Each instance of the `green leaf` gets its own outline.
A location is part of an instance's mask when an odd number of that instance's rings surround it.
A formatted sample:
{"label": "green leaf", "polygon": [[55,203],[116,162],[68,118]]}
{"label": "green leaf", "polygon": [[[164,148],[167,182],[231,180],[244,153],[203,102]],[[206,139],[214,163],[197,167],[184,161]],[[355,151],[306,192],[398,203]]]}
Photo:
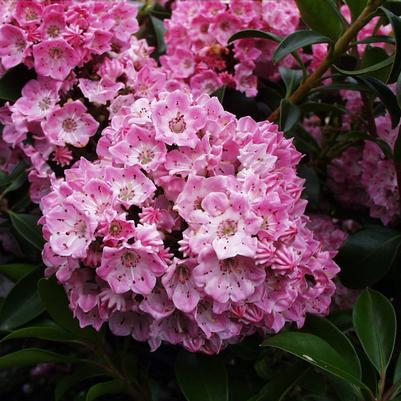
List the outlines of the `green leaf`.
{"label": "green leaf", "polygon": [[31,327],[27,327],[16,330],[13,331],[2,339],[1,342],[13,339],[26,338],[36,338],[44,340],[54,341],[59,342],[63,342],[74,341],[74,337],[69,333],[57,326],[33,326]]}
{"label": "green leaf", "polygon": [[101,376],[105,376],[105,372],[101,369],[90,365],[82,365],[76,368],[72,374],[64,377],[58,382],[56,386],[54,395],[55,401],[60,401],[63,397],[67,391],[76,385],[88,379]]}
{"label": "green leaf", "polygon": [[86,397],[86,401],[92,401],[104,395],[115,394],[127,393],[127,387],[125,383],[119,380],[112,380],[110,381],[96,384],[91,387],[88,392]]}
{"label": "green leaf", "polygon": [[285,57],[295,51],[299,49],[313,44],[322,43],[328,43],[332,41],[329,38],[309,30],[301,30],[293,33],[284,38],[280,43],[276,49],[273,56],[273,63],[277,63]]}
{"label": "green leaf", "polygon": [[285,133],[291,130],[298,122],[300,118],[301,114],[300,108],[296,105],[288,100],[283,99],[281,103],[280,118],[280,129]]}
{"label": "green leaf", "polygon": [[304,188],[305,186],[304,196],[311,204],[313,206],[318,206],[320,199],[321,187],[321,183],[318,174],[314,168],[304,164],[298,165],[298,175],[305,180]]}
{"label": "green leaf", "polygon": [[35,348],[26,348],[0,357],[0,369],[5,369],[33,365],[41,363],[52,362],[71,362],[75,360],[74,358],[64,355],[46,350]]}
{"label": "green leaf", "polygon": [[177,357],[175,365],[175,371],[177,380],[181,390],[187,401],[228,401],[228,382],[226,369],[222,361],[217,357],[213,357],[194,354],[186,352],[181,352]]}
{"label": "green leaf", "polygon": [[155,34],[156,38],[157,46],[157,50],[159,55],[165,53],[166,49],[166,44],[164,38],[165,33],[167,29],[164,25],[163,20],[160,19],[152,15],[149,15]]}
{"label": "green leaf", "polygon": [[38,284],[39,293],[43,303],[45,306],[47,311],[56,323],[67,330],[73,333],[79,338],[89,339],[92,341],[96,341],[98,337],[98,333],[92,328],[88,328],[81,329],[77,320],[73,318],[72,313],[68,305],[68,301],[62,285],[57,284],[55,277],[52,277],[48,279],[42,278]]}
{"label": "green leaf", "polygon": [[301,362],[297,362],[297,363],[290,367],[282,371],[278,372],[276,376],[271,380],[260,390],[258,394],[252,397],[249,401],[282,401],[291,389],[300,382],[309,371],[309,370],[305,368],[305,363]]}
{"label": "green leaf", "polygon": [[33,246],[40,251],[41,251],[44,244],[44,241],[42,236],[40,227],[38,225],[38,217],[28,214],[16,213],[8,210],[11,222],[13,226],[20,236]]}
{"label": "green leaf", "polygon": [[400,352],[396,361],[394,368],[393,378],[392,382],[394,386],[393,392],[392,393],[392,397],[394,397],[401,393],[401,354]]}
{"label": "green leaf", "polygon": [[396,48],[394,62],[388,79],[388,83],[392,83],[396,82],[401,72],[401,18],[392,13],[392,12],[384,7],[381,7],[381,9],[384,13],[388,19],[391,24],[393,29],[393,33],[396,41]]}
{"label": "green leaf", "polygon": [[303,20],[311,29],[333,40],[337,40],[344,30],[344,20],[334,1],[328,0],[296,0],[300,12]]}
{"label": "green leaf", "polygon": [[356,20],[362,12],[366,6],[368,1],[369,0],[345,0],[346,3],[349,7],[351,11],[352,19],[352,20]]}
{"label": "green leaf", "polygon": [[5,300],[0,311],[0,330],[11,330],[20,326],[32,320],[44,312],[44,307],[40,299],[37,289],[37,282],[42,275],[39,270],[35,270],[21,279],[12,289]]}
{"label": "green leaf", "polygon": [[262,346],[267,346],[280,349],[290,353],[300,358],[317,367],[343,379],[359,387],[364,386],[360,381],[359,376],[360,372],[352,365],[348,365],[348,360],[325,340],[315,335],[302,332],[289,332],[283,332],[268,339],[263,342]]}
{"label": "green leaf", "polygon": [[28,274],[29,273],[36,269],[37,266],[29,264],[24,264],[15,263],[11,264],[6,264],[0,265],[0,273],[4,274],[6,276],[13,281],[17,281]]}
{"label": "green leaf", "polygon": [[355,70],[345,70],[338,67],[334,65],[335,68],[341,73],[345,75],[353,76],[356,75],[363,75],[382,70],[387,67],[393,64],[394,60],[394,56],[391,56],[386,58],[386,59],[374,64],[367,67]]}
{"label": "green leaf", "polygon": [[298,124],[296,128],[294,135],[294,143],[296,147],[300,152],[314,156],[317,156],[320,152],[320,146],[310,133],[303,128],[301,124]]}
{"label": "green leaf", "polygon": [[401,111],[398,105],[396,96],[393,93],[388,87],[379,80],[373,77],[364,76],[366,77],[357,76],[355,79],[362,83],[379,97],[388,111],[391,117],[392,125],[393,129],[397,127],[401,117]]}
{"label": "green leaf", "polygon": [[396,318],[394,309],[390,301],[380,293],[371,289],[366,289],[359,297],[353,309],[353,320],[354,328],[366,354],[381,376],[385,373],[391,359],[394,347],[396,334]]}
{"label": "green leaf", "polygon": [[238,32],[231,36],[228,41],[228,45],[235,41],[241,39],[251,38],[255,38],[271,40],[277,42],[281,42],[282,38],[279,36],[272,33],[254,29],[247,29]]}
{"label": "green leaf", "polygon": [[280,67],[279,70],[284,83],[286,88],[286,91],[285,98],[287,98],[298,88],[302,81],[303,75],[302,71],[298,70],[290,69],[284,67]]}
{"label": "green leaf", "polygon": [[395,40],[393,37],[384,35],[374,35],[361,40],[356,41],[353,43],[358,44],[365,44],[380,43],[384,43],[395,44]]}
{"label": "green leaf", "polygon": [[381,227],[369,227],[350,235],[341,248],[336,260],[341,268],[340,276],[343,283],[350,288],[362,288],[375,283],[381,280],[391,268],[397,256],[401,243],[401,232],[392,229]]}
{"label": "green leaf", "polygon": [[333,323],[326,319],[312,315],[307,316],[306,324],[302,330],[315,335],[324,340],[339,353],[356,374],[359,380],[362,374],[360,361],[354,347],[351,342]]}

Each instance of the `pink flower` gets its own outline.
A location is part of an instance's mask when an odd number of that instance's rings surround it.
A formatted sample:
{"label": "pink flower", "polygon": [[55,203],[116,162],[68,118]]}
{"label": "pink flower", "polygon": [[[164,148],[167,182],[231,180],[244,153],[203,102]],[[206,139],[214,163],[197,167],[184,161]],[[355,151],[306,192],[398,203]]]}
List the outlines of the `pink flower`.
{"label": "pink flower", "polygon": [[78,54],[64,39],[50,39],[52,40],[43,41],[38,44],[33,46],[34,65],[37,72],[42,75],[51,77],[51,78],[59,80],[64,80],[73,68],[78,64],[79,60]]}
{"label": "pink flower", "polygon": [[251,258],[239,257],[232,259],[219,260],[217,255],[214,251],[210,250],[201,253],[199,257],[199,265],[195,268],[193,273],[195,282],[198,286],[202,287],[206,293],[218,302],[225,303],[229,301],[238,302],[245,299],[254,293],[256,287],[264,281],[266,275],[263,268],[255,265]]}
{"label": "pink flower", "polygon": [[199,137],[195,134],[205,125],[205,114],[201,107],[197,106],[191,106],[191,101],[189,96],[179,91],[175,91],[167,95],[164,100],[152,104],[153,119],[156,131],[156,139],[164,142],[169,145],[175,144],[181,146],[188,146],[194,148],[199,141]]}
{"label": "pink flower", "polygon": [[78,147],[84,147],[88,142],[90,137],[95,134],[99,125],[96,121],[90,114],[86,113],[87,109],[80,101],[73,101],[55,109],[41,125],[46,136],[55,144],[62,146],[65,144],[69,144]]}
{"label": "pink flower", "polygon": [[64,256],[81,257],[85,256],[90,243],[95,239],[94,234],[97,224],[95,220],[84,213],[71,204],[65,203],[65,204],[56,206],[47,213],[46,220],[47,228],[50,233],[49,243],[53,251],[59,255]]}
{"label": "pink flower", "polygon": [[87,79],[81,78],[79,81],[79,86],[83,94],[87,98],[92,102],[100,104],[106,104],[110,100],[116,97],[120,89],[124,88],[124,84],[120,82],[116,83],[109,79],[105,77],[98,81],[94,81]]}
{"label": "pink flower", "polygon": [[7,69],[9,69],[23,62],[23,61],[27,54],[27,49],[28,45],[26,39],[25,34],[23,30],[13,25],[7,24],[0,27],[0,59],[3,66]]}
{"label": "pink flower", "polygon": [[137,294],[145,295],[150,293],[156,284],[156,276],[162,274],[165,269],[165,267],[161,260],[155,255],[145,252],[141,249],[137,249],[133,246],[126,245],[119,248],[104,247],[103,252],[102,263],[101,267],[96,270],[98,276],[107,281],[114,292],[118,294],[124,293],[128,291],[132,291]]}

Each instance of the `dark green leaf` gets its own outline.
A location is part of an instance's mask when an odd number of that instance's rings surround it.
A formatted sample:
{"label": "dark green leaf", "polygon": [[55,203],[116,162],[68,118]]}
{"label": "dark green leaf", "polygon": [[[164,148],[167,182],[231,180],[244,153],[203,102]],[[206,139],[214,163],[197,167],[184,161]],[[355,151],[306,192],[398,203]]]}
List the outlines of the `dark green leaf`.
{"label": "dark green leaf", "polygon": [[361,378],[361,365],[357,354],[350,340],[332,323],[328,320],[323,318],[312,315],[308,315],[303,331],[313,334],[324,340],[339,353],[356,374],[359,379]]}
{"label": "dark green leaf", "polygon": [[320,147],[315,138],[307,131],[303,128],[301,124],[297,124],[296,130],[293,130],[294,136],[294,143],[296,147],[300,152],[314,156],[317,156],[320,152]]}
{"label": "dark green leaf", "polygon": [[301,30],[293,33],[284,38],[277,47],[273,56],[273,63],[277,63],[285,57],[300,48],[314,44],[321,43],[327,43],[331,41],[330,39],[325,36],[319,34],[309,30]]}
{"label": "dark green leaf", "polygon": [[178,383],[187,401],[228,401],[228,386],[227,373],[224,365],[220,358],[199,355],[186,352],[181,352],[177,357],[175,366],[175,370]]}
{"label": "dark green leaf", "polygon": [[279,70],[284,83],[286,88],[286,93],[285,97],[287,98],[298,88],[302,81],[303,74],[302,71],[298,70],[290,69],[284,67],[280,67]]}
{"label": "dark green leaf", "polygon": [[281,103],[280,116],[280,129],[285,133],[289,131],[297,124],[299,120],[301,115],[300,108],[296,105],[289,101],[290,100],[283,99]]}
{"label": "dark green leaf", "polygon": [[363,386],[360,381],[359,376],[360,372],[353,366],[348,364],[348,361],[335,349],[326,341],[315,335],[301,332],[283,332],[264,341],[262,345],[277,348],[290,353],[306,361],[311,364],[320,368],[358,386]]}
{"label": "dark green leaf", "polygon": [[42,275],[40,271],[35,270],[17,282],[8,295],[4,302],[0,311],[0,330],[10,330],[18,327],[30,321],[40,315],[45,310],[37,291],[37,282]]}
{"label": "dark green leaf", "polygon": [[355,44],[363,44],[382,43],[388,43],[393,44],[395,43],[395,39],[393,37],[384,35],[374,35],[361,40],[356,41]]}
{"label": "dark green leaf", "polygon": [[23,277],[34,270],[37,266],[29,264],[21,264],[16,263],[12,264],[6,264],[0,265],[0,273],[4,274],[6,276],[13,281],[15,281],[19,280]]}
{"label": "dark green leaf", "polygon": [[366,7],[368,0],[345,0],[351,11],[352,19],[355,20],[357,19],[364,9]]}
{"label": "dark green leaf", "polygon": [[303,20],[311,29],[333,40],[337,40],[344,30],[344,20],[334,1],[328,0],[296,0],[300,12]]}
{"label": "dark green leaf", "polygon": [[95,367],[91,365],[81,365],[70,375],[63,377],[56,385],[54,397],[55,397],[55,401],[59,401],[63,398],[67,391],[76,385],[88,379],[101,376],[106,376],[103,370],[99,368]]}
{"label": "dark green leaf", "polygon": [[394,386],[393,397],[398,395],[401,391],[401,352],[398,356],[398,357],[395,364],[393,376],[393,380],[392,382]]}
{"label": "dark green leaf", "polygon": [[364,68],[359,69],[355,70],[345,70],[338,67],[334,65],[335,69],[337,70],[343,74],[352,76],[355,75],[363,75],[382,70],[387,67],[393,64],[394,60],[394,56],[389,56],[391,57],[388,57],[384,60],[377,63]]}
{"label": "dark green leaf", "polygon": [[79,338],[87,338],[95,341],[97,337],[97,333],[91,328],[81,329],[77,320],[73,318],[72,312],[69,307],[66,295],[62,286],[57,283],[55,277],[52,277],[48,279],[41,279],[38,284],[39,292],[42,301],[45,306],[48,313],[60,326],[73,333]]}
{"label": "dark green leaf", "polygon": [[401,18],[392,13],[391,11],[383,7],[380,8],[385,14],[392,26],[395,39],[396,39],[396,49],[394,62],[388,79],[388,83],[392,83],[396,82],[401,72]]}
{"label": "dark green leaf", "polygon": [[362,288],[375,283],[382,279],[391,268],[394,262],[401,244],[401,233],[395,230],[382,227],[369,227],[350,235],[341,248],[336,260],[341,268],[340,276],[343,283],[350,288]]}
{"label": "dark green leaf", "polygon": [[260,390],[258,394],[252,397],[249,401],[282,401],[291,389],[298,383],[302,380],[309,371],[305,366],[305,363],[301,362],[297,362],[297,363],[290,367],[282,371],[278,372],[276,376],[271,380]]}
{"label": "dark green leaf", "polygon": [[11,333],[4,337],[1,341],[5,341],[13,339],[22,338],[38,338],[44,340],[54,341],[59,342],[64,342],[73,341],[74,337],[69,333],[62,329],[56,326],[33,326],[31,327],[27,327],[12,331]]}
{"label": "dark green leaf", "polygon": [[354,328],[366,354],[381,376],[385,373],[392,356],[395,342],[396,330],[396,318],[394,308],[388,299],[378,292],[371,289],[366,289],[359,297],[353,309],[353,320]]}
{"label": "dark green leaf", "polygon": [[281,37],[270,32],[265,32],[260,30],[252,29],[247,29],[238,32],[231,36],[228,41],[229,44],[237,40],[242,39],[251,38],[255,38],[271,40],[277,42],[281,42],[282,38]]}
{"label": "dark green leaf", "polygon": [[149,15],[155,34],[157,43],[157,50],[159,54],[163,54],[166,50],[166,44],[164,39],[165,31],[166,33],[166,28],[162,20],[152,15]]}
{"label": "dark green leaf", "polygon": [[115,394],[127,393],[127,387],[125,383],[119,380],[112,380],[107,382],[95,384],[89,390],[86,397],[86,401],[92,401],[104,395]]}
{"label": "dark green leaf", "polygon": [[8,210],[11,222],[13,226],[20,236],[33,246],[41,252],[44,243],[40,228],[38,224],[38,217],[28,214],[16,213]]}
{"label": "dark green leaf", "polygon": [[0,369],[6,369],[10,368],[26,366],[35,365],[40,363],[51,362],[69,362],[74,360],[74,358],[70,357],[57,353],[46,350],[35,348],[26,348],[0,357]]}
{"label": "dark green leaf", "polygon": [[356,79],[364,84],[373,92],[379,97],[388,111],[391,117],[393,130],[397,126],[400,120],[401,116],[401,111],[398,105],[396,97],[390,89],[384,84],[379,80],[375,78],[366,76],[364,77],[357,76]]}

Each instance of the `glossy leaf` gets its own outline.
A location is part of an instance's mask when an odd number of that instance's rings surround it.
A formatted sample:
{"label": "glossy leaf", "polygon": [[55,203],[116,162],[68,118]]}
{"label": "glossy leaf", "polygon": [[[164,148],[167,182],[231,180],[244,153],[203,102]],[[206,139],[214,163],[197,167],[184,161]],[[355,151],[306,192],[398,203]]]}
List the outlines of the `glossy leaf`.
{"label": "glossy leaf", "polygon": [[355,20],[357,19],[364,9],[366,7],[368,0],[345,0],[346,3],[349,7],[351,11],[352,19]]}
{"label": "glossy leaf", "polygon": [[6,264],[0,265],[0,273],[4,274],[6,276],[13,281],[17,281],[28,274],[29,273],[36,269],[37,266],[30,264],[26,264],[12,263],[10,264]]}
{"label": "glossy leaf", "polygon": [[286,98],[287,98],[298,88],[302,81],[303,73],[302,71],[293,69],[289,69],[284,67],[279,67],[280,74],[285,85],[286,89],[285,99]]}
{"label": "glossy leaf", "polygon": [[381,9],[384,13],[388,19],[391,24],[393,29],[393,33],[396,40],[396,49],[395,56],[392,68],[388,79],[388,83],[392,83],[396,82],[401,72],[401,17],[394,14],[389,10],[382,6]]}
{"label": "glossy leaf", "polygon": [[306,46],[319,43],[328,43],[332,41],[329,38],[312,31],[308,30],[301,30],[293,33],[289,35],[280,42],[274,53],[273,58],[273,63],[277,63],[285,57],[295,51]]}
{"label": "glossy leaf", "polygon": [[309,371],[303,362],[298,362],[290,367],[280,372],[261,389],[258,394],[254,396],[247,401],[280,401],[284,400],[289,391],[302,380]]}
{"label": "glossy leaf", "polygon": [[368,74],[370,73],[382,70],[387,67],[393,64],[394,60],[394,56],[389,56],[391,57],[388,57],[384,60],[377,63],[364,68],[359,69],[355,70],[345,70],[338,67],[334,65],[335,68],[340,72],[345,75],[351,75],[349,76],[360,75]]}
{"label": "glossy leaf", "polygon": [[236,33],[229,38],[228,43],[229,44],[230,44],[235,41],[241,39],[251,38],[255,38],[271,40],[277,42],[281,42],[282,38],[279,36],[270,32],[265,32],[260,30],[252,29],[245,29],[247,30],[242,30]]}
{"label": "glossy leaf", "polygon": [[359,297],[353,309],[353,320],[354,328],[366,354],[379,373],[384,374],[391,359],[394,347],[396,334],[396,318],[394,309],[390,301],[380,293],[371,289],[366,289]]}
{"label": "glossy leaf", "polygon": [[166,44],[164,38],[165,33],[167,29],[166,28],[162,20],[152,15],[149,15],[155,34],[156,38],[157,46],[157,50],[159,54],[159,55],[165,53],[166,49]]}
{"label": "glossy leaf", "polygon": [[86,401],[92,401],[104,395],[115,394],[127,393],[127,387],[125,383],[119,380],[112,380],[110,381],[96,384],[91,387],[88,392],[86,397]]}
{"label": "glossy leaf", "polygon": [[361,378],[361,365],[355,349],[351,342],[333,323],[326,319],[312,315],[308,315],[303,331],[315,335],[324,340],[339,353],[356,374],[359,379]]}
{"label": "glossy leaf", "polygon": [[262,345],[280,349],[290,353],[330,373],[358,386],[363,386],[359,378],[360,372],[353,366],[348,364],[347,359],[327,342],[323,339],[315,335],[308,333],[287,331],[289,332],[283,332],[264,341]]}
{"label": "glossy leaf", "polygon": [[226,369],[222,361],[216,357],[212,357],[185,352],[181,352],[177,357],[175,367],[176,378],[183,394],[187,401],[228,401],[228,382]]}
{"label": "glossy leaf", "polygon": [[340,276],[343,283],[350,288],[362,288],[375,283],[382,279],[391,268],[395,260],[401,244],[401,232],[395,230],[382,227],[369,227],[350,235],[341,248],[336,260],[341,268]]}
{"label": "glossy leaf", "polygon": [[10,330],[18,327],[30,321],[40,315],[45,309],[40,299],[37,289],[37,282],[42,275],[40,271],[35,270],[17,282],[8,295],[3,304],[0,311],[0,330]]}
{"label": "glossy leaf", "polygon": [[344,30],[344,21],[334,1],[330,0],[296,0],[300,12],[303,20],[311,29],[333,40],[337,40]]}
{"label": "glossy leaf", "polygon": [[321,191],[321,183],[318,174],[314,168],[307,165],[298,165],[298,175],[306,180],[304,186],[305,190],[303,196],[303,197],[309,201],[311,205],[315,206],[319,204],[320,197]]}
{"label": "glossy leaf", "polygon": [[291,130],[298,122],[301,116],[300,108],[296,105],[288,100],[283,99],[281,103],[280,118],[280,129],[285,133]]}
{"label": "glossy leaf", "polygon": [[0,369],[5,369],[25,366],[29,366],[49,362],[72,362],[74,358],[64,355],[46,350],[42,349],[34,348],[26,348],[0,357]]}
{"label": "glossy leaf", "polygon": [[388,111],[391,117],[392,125],[393,129],[397,126],[400,120],[401,116],[401,111],[399,105],[398,107],[397,99],[391,90],[384,84],[379,80],[373,77],[369,77],[356,77],[357,80],[362,83],[379,97]]}
{"label": "glossy leaf", "polygon": [[41,252],[44,242],[38,222],[38,217],[29,214],[17,213],[8,210],[11,222],[13,226],[20,236],[33,246]]}
{"label": "glossy leaf", "polygon": [[54,341],[59,342],[64,342],[73,341],[74,337],[69,333],[62,329],[57,326],[34,326],[30,327],[26,327],[13,331],[2,339],[1,342],[13,339],[26,338],[36,338],[44,340]]}

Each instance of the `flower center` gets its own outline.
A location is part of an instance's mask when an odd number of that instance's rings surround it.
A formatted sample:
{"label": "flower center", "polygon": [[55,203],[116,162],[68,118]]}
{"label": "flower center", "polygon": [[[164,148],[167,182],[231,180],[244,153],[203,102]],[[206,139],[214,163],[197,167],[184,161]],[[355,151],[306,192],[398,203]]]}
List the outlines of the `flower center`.
{"label": "flower center", "polygon": [[54,47],[49,50],[49,55],[52,59],[57,60],[61,58],[63,54],[63,52],[60,48],[56,47]]}
{"label": "flower center", "polygon": [[179,113],[178,111],[176,117],[169,121],[169,127],[171,131],[177,134],[180,134],[184,132],[186,128],[186,123],[184,119],[184,115]]}
{"label": "flower center", "polygon": [[31,21],[36,19],[38,18],[38,14],[31,8],[28,7],[25,12],[25,18],[27,21]]}
{"label": "flower center", "polygon": [[64,131],[69,133],[72,132],[76,131],[77,127],[77,124],[75,120],[71,118],[68,118],[64,120],[62,124],[62,127]]}
{"label": "flower center", "polygon": [[121,188],[119,192],[119,198],[125,201],[128,201],[132,199],[135,195],[135,191],[132,187],[131,185],[126,185],[126,186]]}
{"label": "flower center", "polygon": [[144,149],[139,153],[138,158],[142,165],[143,164],[147,164],[151,162],[154,158],[155,157],[155,153],[150,149]]}
{"label": "flower center", "polygon": [[53,38],[59,36],[60,32],[60,30],[58,26],[54,25],[50,25],[47,30],[47,32],[48,36]]}
{"label": "flower center", "polygon": [[15,47],[18,52],[23,52],[25,48],[25,41],[22,39],[18,39],[15,43]]}
{"label": "flower center", "polygon": [[122,229],[122,227],[120,223],[116,221],[113,221],[110,225],[109,229],[109,233],[114,236],[115,236],[121,233]]}
{"label": "flower center", "polygon": [[76,233],[78,237],[84,237],[86,233],[87,229],[87,226],[85,222],[81,220],[80,220],[75,223],[74,230]]}
{"label": "flower center", "polygon": [[219,263],[220,270],[225,273],[230,272],[231,272],[237,269],[238,265],[236,260],[233,258],[227,258],[229,259],[220,260]]}
{"label": "flower center", "polygon": [[218,237],[222,238],[223,237],[229,237],[234,235],[237,231],[237,227],[238,223],[235,221],[231,219],[227,219],[227,220],[221,222],[218,227],[217,232]]}
{"label": "flower center", "polygon": [[178,281],[182,284],[184,284],[189,278],[189,270],[187,266],[185,265],[181,265],[177,267],[177,275]]}
{"label": "flower center", "polygon": [[43,97],[38,103],[38,108],[39,106],[40,110],[45,111],[49,109],[51,105],[51,99],[48,97]]}
{"label": "flower center", "polygon": [[121,257],[121,261],[124,266],[128,268],[131,268],[136,266],[140,259],[140,258],[136,253],[132,252],[125,252]]}

